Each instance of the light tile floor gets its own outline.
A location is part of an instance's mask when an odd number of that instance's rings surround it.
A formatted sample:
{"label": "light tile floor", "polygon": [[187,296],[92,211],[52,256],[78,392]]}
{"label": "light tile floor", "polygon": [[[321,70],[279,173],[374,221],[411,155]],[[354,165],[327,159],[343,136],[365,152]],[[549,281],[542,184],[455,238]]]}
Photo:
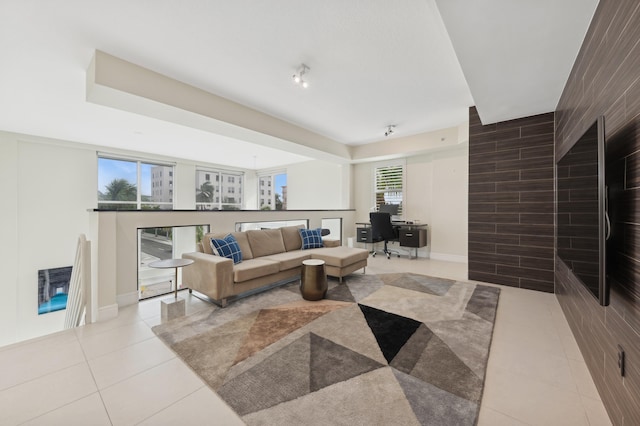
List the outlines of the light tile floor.
{"label": "light tile floor", "polygon": [[[153,334],[150,328],[160,322],[160,297],[121,310],[115,319],[0,348],[0,425],[239,425],[243,423],[212,391]],[[611,425],[575,340],[554,295],[500,286],[501,292],[479,421],[480,426],[521,425]],[[370,258],[366,273],[411,272],[462,280],[467,278],[466,264],[422,259]],[[187,300],[187,312],[194,312],[210,305],[182,291],[180,296]]]}

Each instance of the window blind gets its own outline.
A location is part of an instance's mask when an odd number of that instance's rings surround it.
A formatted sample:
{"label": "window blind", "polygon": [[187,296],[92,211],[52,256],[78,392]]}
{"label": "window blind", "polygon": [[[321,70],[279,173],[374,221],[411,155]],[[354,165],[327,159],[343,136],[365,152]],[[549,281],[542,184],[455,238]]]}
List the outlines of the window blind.
{"label": "window blind", "polygon": [[377,209],[382,204],[395,204],[399,205],[399,210],[398,214],[402,215],[403,191],[403,183],[404,165],[390,165],[386,166],[376,167],[375,172],[375,202]]}

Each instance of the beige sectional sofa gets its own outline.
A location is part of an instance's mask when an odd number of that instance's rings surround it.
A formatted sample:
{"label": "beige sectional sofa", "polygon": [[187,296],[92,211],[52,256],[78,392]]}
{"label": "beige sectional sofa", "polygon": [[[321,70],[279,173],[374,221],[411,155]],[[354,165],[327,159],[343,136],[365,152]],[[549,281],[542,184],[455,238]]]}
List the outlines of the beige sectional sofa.
{"label": "beige sectional sofa", "polygon": [[202,240],[202,252],[185,253],[181,257],[194,260],[194,264],[182,269],[182,280],[183,286],[203,294],[223,307],[231,299],[299,279],[302,261],[308,259],[324,259],[327,275],[339,278],[341,283],[344,276],[367,266],[368,250],[339,246],[339,241],[323,240],[325,246],[321,248],[302,249],[302,239],[297,225],[275,229],[261,230],[251,230],[243,232],[232,232],[240,248],[243,260],[235,265],[232,259],[215,255],[210,244],[211,238],[221,239],[230,233],[205,234]]}

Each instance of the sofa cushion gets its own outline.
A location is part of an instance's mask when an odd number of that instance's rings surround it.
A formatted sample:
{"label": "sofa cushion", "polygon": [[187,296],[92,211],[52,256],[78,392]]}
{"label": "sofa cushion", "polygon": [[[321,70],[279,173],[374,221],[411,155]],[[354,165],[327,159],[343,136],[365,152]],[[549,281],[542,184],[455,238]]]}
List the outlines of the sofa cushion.
{"label": "sofa cushion", "polygon": [[287,252],[294,250],[300,250],[302,246],[302,240],[298,229],[304,229],[304,225],[299,225],[297,226],[289,226],[280,228],[282,235],[285,248]]}
{"label": "sofa cushion", "polygon": [[302,250],[304,250],[323,247],[323,243],[321,233],[321,228],[315,229],[300,229],[299,231],[302,241]]}
{"label": "sofa cushion", "polygon": [[215,255],[211,246],[211,238],[214,238],[214,234],[210,233],[205,233],[201,241],[201,244],[202,252],[207,253],[205,254]]}
{"label": "sofa cushion", "polygon": [[250,260],[234,265],[233,272],[234,282],[237,283],[272,274],[278,273],[280,269],[279,262],[255,258]]}
{"label": "sofa cushion", "polygon": [[313,249],[309,251],[312,259],[319,259],[324,260],[327,265],[338,267],[342,267],[350,265],[362,260],[366,260],[370,254],[367,250],[356,248],[352,248],[340,246],[340,247]]}
{"label": "sofa cushion", "polygon": [[227,234],[223,239],[211,238],[212,252],[215,247],[218,255],[227,258],[232,259],[235,265],[243,261],[242,253],[237,241],[231,234]]}
{"label": "sofa cushion", "polygon": [[286,270],[301,266],[303,260],[311,259],[311,255],[308,252],[298,250],[290,252],[276,254],[263,257],[260,259],[270,260],[274,261],[279,262],[280,266],[280,271]]}
{"label": "sofa cushion", "polygon": [[237,241],[241,251],[243,260],[253,259],[254,255],[253,254],[247,238],[246,232],[230,232],[223,233],[218,232],[214,233],[206,233],[203,237],[203,242],[202,246],[205,253],[212,254],[217,254],[212,251],[210,243],[211,238],[223,239],[227,235],[231,234]]}
{"label": "sofa cushion", "polygon": [[281,231],[280,229],[269,229],[265,230],[248,230],[246,233],[254,258],[285,252],[285,248]]}
{"label": "sofa cushion", "polygon": [[323,238],[323,246],[326,247],[337,247],[341,246],[341,241],[336,239],[333,239]]}

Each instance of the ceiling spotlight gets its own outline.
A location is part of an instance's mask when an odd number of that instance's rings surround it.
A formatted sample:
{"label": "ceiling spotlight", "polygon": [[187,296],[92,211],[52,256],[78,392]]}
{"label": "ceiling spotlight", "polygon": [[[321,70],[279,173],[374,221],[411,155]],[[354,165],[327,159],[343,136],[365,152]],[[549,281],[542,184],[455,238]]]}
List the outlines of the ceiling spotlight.
{"label": "ceiling spotlight", "polygon": [[385,136],[386,137],[391,135],[395,132],[394,131],[393,129],[397,126],[393,125],[389,125],[388,124],[387,129],[384,134]]}
{"label": "ceiling spotlight", "polygon": [[308,66],[303,63],[300,66],[295,74],[293,74],[292,78],[294,83],[299,85],[304,88],[308,88],[308,82],[303,78],[304,76],[310,69]]}

